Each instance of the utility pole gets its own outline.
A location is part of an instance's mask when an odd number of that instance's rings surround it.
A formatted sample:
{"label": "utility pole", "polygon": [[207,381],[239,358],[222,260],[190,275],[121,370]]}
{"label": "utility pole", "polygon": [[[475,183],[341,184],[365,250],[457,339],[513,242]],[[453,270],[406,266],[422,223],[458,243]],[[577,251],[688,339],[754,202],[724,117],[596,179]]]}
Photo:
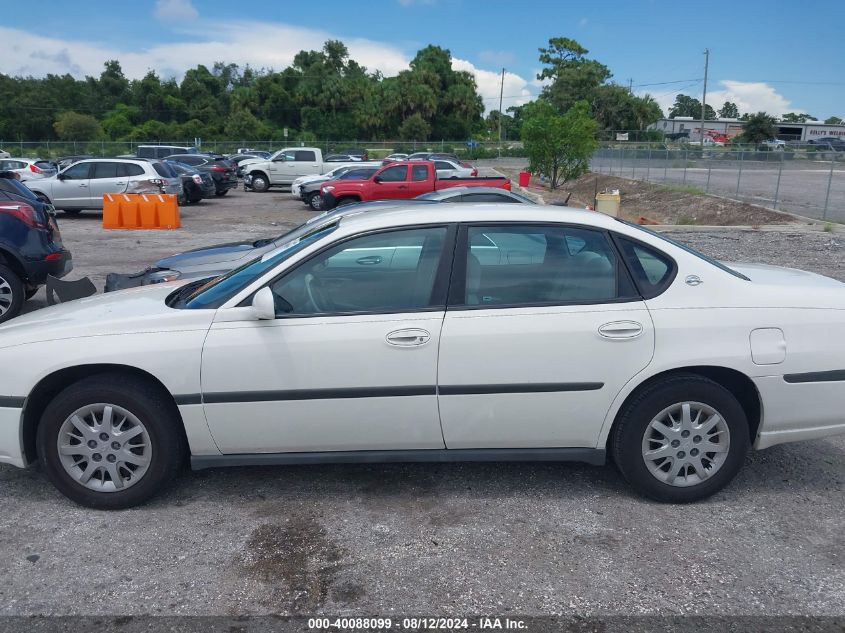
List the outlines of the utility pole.
{"label": "utility pole", "polygon": [[501,159],[502,128],[502,119],[503,115],[502,111],[503,99],[503,87],[505,72],[505,68],[503,68],[501,73],[500,96],[499,106],[498,125],[498,155]]}
{"label": "utility pole", "polygon": [[705,60],[704,79],[702,103],[701,118],[701,148],[704,149],[704,131],[706,108],[707,82],[708,78],[709,56],[709,48],[704,50]]}
{"label": "utility pole", "polygon": [[629,78],[629,93],[632,94],[633,94],[632,88],[633,80],[632,78]]}

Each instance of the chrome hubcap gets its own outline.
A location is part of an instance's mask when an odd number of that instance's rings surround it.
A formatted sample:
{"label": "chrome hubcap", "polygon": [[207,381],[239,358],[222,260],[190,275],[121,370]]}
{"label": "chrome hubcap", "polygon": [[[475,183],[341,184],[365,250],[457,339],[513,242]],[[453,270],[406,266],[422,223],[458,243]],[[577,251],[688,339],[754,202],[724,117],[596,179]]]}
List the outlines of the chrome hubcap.
{"label": "chrome hubcap", "polygon": [[656,479],[673,486],[684,487],[698,484],[712,477],[724,465],[730,446],[730,431],[723,417],[714,409],[706,404],[695,402],[684,402],[671,405],[654,417],[646,429],[642,443],[642,455],[648,469]]}
{"label": "chrome hubcap", "polygon": [[6,314],[10,309],[13,302],[13,295],[11,286],[4,277],[0,277],[0,317]]}
{"label": "chrome hubcap", "polygon": [[131,487],[141,480],[149,467],[152,451],[150,437],[143,423],[131,412],[116,405],[99,403],[82,407],[71,414],[64,422],[59,431],[57,443],[60,461],[66,472],[76,481],[87,488],[99,492],[115,492]]}

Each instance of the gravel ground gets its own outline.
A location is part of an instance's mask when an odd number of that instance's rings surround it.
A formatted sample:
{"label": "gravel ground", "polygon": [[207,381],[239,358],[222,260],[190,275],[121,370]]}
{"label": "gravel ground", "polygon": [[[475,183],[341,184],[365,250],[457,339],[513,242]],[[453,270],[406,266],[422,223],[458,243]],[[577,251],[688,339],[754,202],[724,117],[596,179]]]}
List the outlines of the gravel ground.
{"label": "gravel ground", "polygon": [[[478,614],[845,615],[845,533],[843,529],[845,438],[778,446],[750,456],[735,484],[707,502],[686,506],[657,505],[634,496],[613,469],[567,464],[485,464],[306,466],[185,472],[172,488],[144,508],[108,513],[78,508],[59,495],[39,471],[0,466],[0,615],[280,614],[437,615]],[[187,210],[181,232],[105,232],[97,214],[59,220],[66,242],[74,252],[78,275],[90,274],[100,285],[107,271],[138,270],[159,256],[214,242],[272,235],[312,214],[283,194],[246,194],[239,191]],[[821,232],[720,230],[673,230],[672,236],[725,260],[766,262],[804,268],[845,280],[845,237]],[[43,303],[43,293],[29,305],[34,309]]]}

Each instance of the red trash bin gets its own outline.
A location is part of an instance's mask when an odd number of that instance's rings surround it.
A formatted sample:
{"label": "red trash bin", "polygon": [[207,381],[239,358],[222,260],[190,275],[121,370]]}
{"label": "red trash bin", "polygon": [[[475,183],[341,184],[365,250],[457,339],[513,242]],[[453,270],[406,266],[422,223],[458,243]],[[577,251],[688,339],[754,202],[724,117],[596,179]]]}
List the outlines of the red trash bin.
{"label": "red trash bin", "polygon": [[519,174],[519,178],[518,182],[520,187],[527,187],[529,184],[531,175],[530,172],[525,171],[521,171]]}

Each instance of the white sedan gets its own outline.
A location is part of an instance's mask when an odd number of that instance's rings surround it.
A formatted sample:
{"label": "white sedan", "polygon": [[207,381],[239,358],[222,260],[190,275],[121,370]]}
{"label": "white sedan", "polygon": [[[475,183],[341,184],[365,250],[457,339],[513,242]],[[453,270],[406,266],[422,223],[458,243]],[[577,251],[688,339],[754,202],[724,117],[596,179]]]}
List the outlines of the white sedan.
{"label": "white sedan", "polygon": [[741,468],[748,449],[845,433],[845,338],[835,335],[845,320],[845,284],[815,274],[769,266],[721,264],[655,233],[594,212],[526,205],[453,205],[445,217],[439,205],[396,204],[378,210],[325,217],[299,238],[212,281],[153,285],[70,302],[14,319],[0,329],[0,462],[22,467],[37,460],[58,489],[77,502],[96,508],[123,508],[146,501],[177,473],[186,454],[195,469],[230,465],[394,461],[578,460],[598,465],[612,459],[635,490],[658,501],[687,502],[705,498],[727,485]]}

